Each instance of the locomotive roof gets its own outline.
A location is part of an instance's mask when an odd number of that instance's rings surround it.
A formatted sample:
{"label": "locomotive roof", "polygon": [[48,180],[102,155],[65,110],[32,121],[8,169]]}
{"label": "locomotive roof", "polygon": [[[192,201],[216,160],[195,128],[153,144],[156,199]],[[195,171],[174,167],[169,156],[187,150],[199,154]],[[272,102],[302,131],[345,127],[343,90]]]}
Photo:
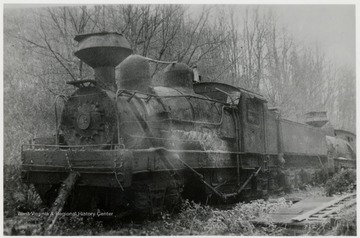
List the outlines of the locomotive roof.
{"label": "locomotive roof", "polygon": [[198,83],[194,84],[194,88],[195,92],[199,93],[204,92],[210,92],[210,89],[216,89],[217,87],[223,90],[230,92],[237,92],[244,93],[251,96],[251,97],[256,98],[262,101],[267,102],[267,101],[262,95],[248,90],[240,87],[236,87],[228,84],[216,82],[200,82],[202,83]]}

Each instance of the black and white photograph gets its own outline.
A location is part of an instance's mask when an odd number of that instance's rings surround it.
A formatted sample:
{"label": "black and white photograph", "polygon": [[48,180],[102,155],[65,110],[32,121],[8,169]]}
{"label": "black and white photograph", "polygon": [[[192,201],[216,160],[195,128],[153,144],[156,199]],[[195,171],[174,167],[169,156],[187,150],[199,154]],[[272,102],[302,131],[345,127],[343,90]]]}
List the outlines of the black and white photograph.
{"label": "black and white photograph", "polygon": [[3,235],[12,236],[357,236],[356,173],[356,25],[356,2],[320,4],[244,4],[220,2],[168,3],[83,3],[2,3],[3,37]]}

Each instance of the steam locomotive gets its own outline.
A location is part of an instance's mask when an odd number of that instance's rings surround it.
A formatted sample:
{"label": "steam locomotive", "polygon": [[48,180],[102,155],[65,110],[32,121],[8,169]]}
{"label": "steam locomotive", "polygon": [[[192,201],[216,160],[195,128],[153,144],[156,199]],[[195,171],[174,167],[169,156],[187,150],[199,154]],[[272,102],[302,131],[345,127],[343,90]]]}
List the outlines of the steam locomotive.
{"label": "steam locomotive", "polygon": [[311,174],[319,168],[330,172],[340,167],[355,167],[355,152],[348,142],[333,136],[334,132],[328,124],[322,113],[315,112],[308,114],[307,125],[283,119],[277,109],[267,107],[266,100],[263,96],[238,87],[216,82],[204,82],[194,83],[194,71],[184,63],[170,62],[161,74],[161,85],[154,86],[150,76],[150,59],[137,55],[133,55],[128,42],[121,34],[104,32],[78,35],[74,39],[80,43],[75,55],[94,69],[95,78],[68,82],[77,89],[71,96],[59,95],[56,99],[56,108],[63,99],[63,109],[60,117],[56,114],[56,137],[34,139],[33,143],[22,146],[22,159],[21,176],[24,183],[33,184],[44,203],[50,205],[57,199],[64,184],[69,183],[65,207],[70,210],[89,211],[96,209],[118,213],[129,211],[153,214],[172,208],[184,197],[204,202],[231,202],[265,196],[272,190],[297,186],[302,183],[303,173]]}

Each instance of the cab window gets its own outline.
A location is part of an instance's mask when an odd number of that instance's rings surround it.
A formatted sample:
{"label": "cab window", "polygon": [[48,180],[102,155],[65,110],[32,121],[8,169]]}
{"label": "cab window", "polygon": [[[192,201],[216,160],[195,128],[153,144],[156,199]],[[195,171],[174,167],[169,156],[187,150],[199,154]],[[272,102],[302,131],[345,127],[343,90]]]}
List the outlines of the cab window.
{"label": "cab window", "polygon": [[260,123],[260,103],[256,102],[256,101],[251,99],[247,99],[247,104],[246,102],[247,108],[247,121],[252,124],[257,125],[261,124]]}
{"label": "cab window", "polygon": [[239,102],[239,101],[241,94],[240,92],[232,91],[234,92],[229,92],[227,99],[227,103],[234,103],[236,106]]}

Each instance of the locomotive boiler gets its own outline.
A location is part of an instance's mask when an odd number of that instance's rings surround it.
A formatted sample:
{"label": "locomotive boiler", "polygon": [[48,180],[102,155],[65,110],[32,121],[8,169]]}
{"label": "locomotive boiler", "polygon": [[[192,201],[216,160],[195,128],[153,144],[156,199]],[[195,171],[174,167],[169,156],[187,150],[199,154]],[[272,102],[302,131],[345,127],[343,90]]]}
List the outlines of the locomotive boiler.
{"label": "locomotive boiler", "polygon": [[284,186],[278,181],[279,169],[292,171],[286,174],[291,182],[297,181],[297,173],[319,169],[333,170],[335,165],[353,167],[355,163],[352,147],[344,141],[335,138],[325,130],[309,125],[283,120],[277,111],[268,109],[264,97],[244,89],[221,83],[211,82],[193,83],[194,75],[192,69],[183,63],[169,62],[161,75],[160,83],[154,85],[150,75],[151,59],[133,54],[128,42],[120,33],[98,33],[78,35],[74,38],[79,44],[76,56],[94,69],[94,78],[68,82],[77,89],[71,96],[60,95],[56,99],[57,105],[63,98],[64,105],[61,116],[56,115],[56,138],[36,140],[31,145],[22,145],[22,160],[21,175],[24,182],[34,185],[44,203],[50,205],[54,202],[66,181],[73,178],[66,204],[67,210],[90,211],[96,209],[118,213],[129,211],[154,214],[175,207],[183,197],[205,202],[210,201],[228,202],[265,196],[274,188]]}

